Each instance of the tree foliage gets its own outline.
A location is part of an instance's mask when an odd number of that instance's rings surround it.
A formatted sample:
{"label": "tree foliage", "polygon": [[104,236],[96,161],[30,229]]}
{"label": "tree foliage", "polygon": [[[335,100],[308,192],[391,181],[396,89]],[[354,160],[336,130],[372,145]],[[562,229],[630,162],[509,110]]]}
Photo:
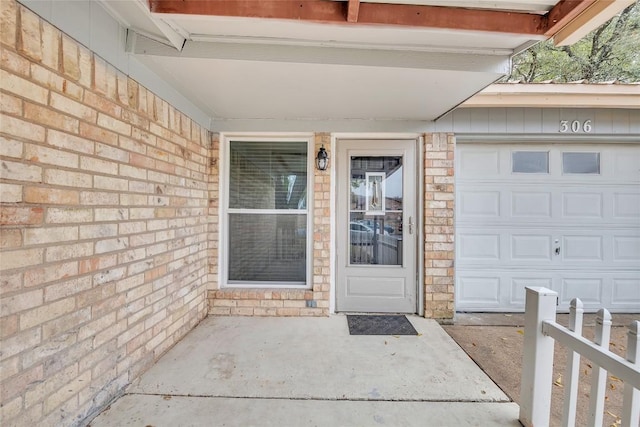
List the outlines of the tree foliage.
{"label": "tree foliage", "polygon": [[503,80],[530,82],[554,81],[560,83],[583,80],[591,82],[600,82],[616,80],[624,82],[640,82],[640,0],[638,0],[609,21],[590,33],[572,46],[554,47],[552,39],[539,43],[513,57],[510,75]]}

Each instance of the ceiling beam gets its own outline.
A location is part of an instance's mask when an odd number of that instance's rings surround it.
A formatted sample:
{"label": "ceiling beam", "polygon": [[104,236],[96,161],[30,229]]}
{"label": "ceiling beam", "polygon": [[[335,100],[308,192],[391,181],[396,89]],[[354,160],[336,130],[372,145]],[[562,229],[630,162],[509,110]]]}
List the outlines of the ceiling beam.
{"label": "ceiling beam", "polygon": [[543,22],[543,16],[535,14],[490,10],[470,9],[450,7],[411,5],[407,4],[363,3],[360,8],[359,23],[438,28],[462,30],[484,31],[538,35],[544,33]]}
{"label": "ceiling beam", "polygon": [[563,46],[572,45],[606,22],[622,10],[633,3],[636,0],[618,0],[614,1],[606,0],[595,0],[580,14],[553,34],[553,39],[556,46]]}
{"label": "ceiling beam", "polygon": [[357,22],[358,20],[359,14],[360,0],[348,0],[347,21],[353,23]]}
{"label": "ceiling beam", "polygon": [[545,23],[546,29],[544,34],[547,36],[552,36],[561,29],[591,6],[591,5],[598,0],[560,0],[545,16]]}
{"label": "ceiling beam", "polygon": [[354,25],[351,21],[357,8],[357,24],[368,24],[440,28],[464,30],[486,31],[521,34],[543,35],[546,30],[544,16],[537,14],[488,10],[402,4],[371,3],[356,1],[298,0],[214,0],[210,1],[194,0],[149,0],[150,11],[154,13],[207,15],[283,19]]}

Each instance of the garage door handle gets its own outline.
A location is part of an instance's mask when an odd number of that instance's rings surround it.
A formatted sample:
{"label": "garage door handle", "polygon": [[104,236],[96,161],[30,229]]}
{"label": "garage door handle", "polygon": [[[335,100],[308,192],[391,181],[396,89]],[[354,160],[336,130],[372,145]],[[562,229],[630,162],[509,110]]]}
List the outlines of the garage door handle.
{"label": "garage door handle", "polygon": [[561,251],[560,247],[557,247],[555,250],[555,254],[558,255],[560,255],[560,251]]}

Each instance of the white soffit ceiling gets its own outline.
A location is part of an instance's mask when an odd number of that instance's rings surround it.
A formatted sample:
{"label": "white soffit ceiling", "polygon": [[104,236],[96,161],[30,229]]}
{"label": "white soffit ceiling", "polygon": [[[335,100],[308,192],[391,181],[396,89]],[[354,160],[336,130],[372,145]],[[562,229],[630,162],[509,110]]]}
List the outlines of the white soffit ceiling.
{"label": "white soffit ceiling", "polygon": [[[145,1],[138,0],[101,0],[108,10],[135,35],[129,39],[129,51],[197,105],[213,119],[335,120],[354,119],[379,120],[434,120],[508,72],[509,58],[513,52],[545,38],[541,36],[474,31],[375,25],[345,25],[270,19],[172,14],[151,14]],[[534,2],[494,0],[484,2],[488,8],[518,8],[529,3],[535,9],[547,10],[558,1],[542,0]],[[449,1],[417,1],[413,4],[451,5]]]}

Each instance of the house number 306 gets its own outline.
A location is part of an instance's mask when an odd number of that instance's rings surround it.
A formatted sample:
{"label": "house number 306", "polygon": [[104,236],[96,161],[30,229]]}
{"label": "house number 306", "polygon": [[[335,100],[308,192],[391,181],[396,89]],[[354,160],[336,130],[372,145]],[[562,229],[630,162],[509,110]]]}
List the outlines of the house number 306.
{"label": "house number 306", "polygon": [[574,121],[562,120],[560,122],[560,133],[576,133],[580,132],[589,133],[592,131],[592,119],[583,121],[575,120]]}

